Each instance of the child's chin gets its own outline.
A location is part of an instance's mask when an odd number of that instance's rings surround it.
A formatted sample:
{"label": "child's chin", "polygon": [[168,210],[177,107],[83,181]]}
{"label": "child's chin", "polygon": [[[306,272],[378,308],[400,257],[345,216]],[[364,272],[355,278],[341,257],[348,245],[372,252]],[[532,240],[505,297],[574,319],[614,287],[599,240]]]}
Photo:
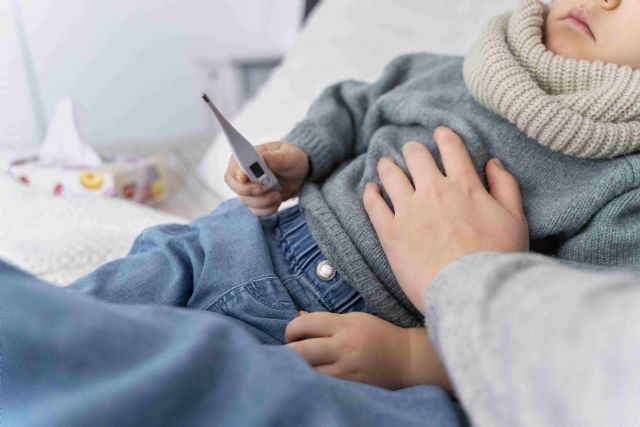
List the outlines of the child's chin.
{"label": "child's chin", "polygon": [[545,38],[545,45],[547,49],[557,55],[569,58],[590,60],[592,59],[588,48],[585,44],[584,36],[580,34],[576,34],[575,30],[558,29],[554,29],[551,31],[546,31]]}

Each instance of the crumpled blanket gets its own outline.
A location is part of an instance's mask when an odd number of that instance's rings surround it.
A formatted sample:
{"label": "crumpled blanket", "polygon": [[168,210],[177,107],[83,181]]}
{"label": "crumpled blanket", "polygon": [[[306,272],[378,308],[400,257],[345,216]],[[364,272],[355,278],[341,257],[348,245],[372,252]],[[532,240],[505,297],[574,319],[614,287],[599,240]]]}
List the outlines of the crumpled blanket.
{"label": "crumpled blanket", "polygon": [[8,176],[0,174],[0,258],[13,264],[45,280],[58,285],[68,284],[106,262],[126,255],[135,238],[144,229],[161,223],[185,223],[186,219],[120,199],[72,199],[56,197],[17,182]]}

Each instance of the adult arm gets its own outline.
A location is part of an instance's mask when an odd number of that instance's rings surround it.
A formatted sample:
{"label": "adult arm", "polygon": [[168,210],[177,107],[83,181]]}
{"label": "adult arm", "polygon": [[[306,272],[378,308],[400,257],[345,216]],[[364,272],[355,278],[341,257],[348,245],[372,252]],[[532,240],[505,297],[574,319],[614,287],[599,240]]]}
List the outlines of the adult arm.
{"label": "adult arm", "polygon": [[477,426],[561,425],[566,426],[636,426],[640,421],[640,312],[640,280],[629,275],[586,272],[567,268],[546,257],[532,254],[503,254],[484,252],[467,256],[449,265],[433,280],[426,293],[425,317],[430,338],[441,356],[460,399]]}
{"label": "adult arm", "polygon": [[399,283],[418,309],[425,309],[427,329],[449,373],[456,391],[477,426],[571,425],[638,425],[640,414],[637,403],[640,392],[640,331],[639,327],[640,281],[635,277],[620,274],[588,272],[568,269],[550,258],[521,252],[527,252],[526,227],[517,182],[495,159],[487,165],[488,192],[481,184],[460,138],[451,131],[439,128],[435,134],[445,170],[443,175],[435,166],[430,153],[418,144],[407,144],[403,150],[415,184],[414,189],[400,169],[388,161],[380,161],[379,175],[394,205],[394,212],[387,206],[374,185],[364,195],[365,205]]}

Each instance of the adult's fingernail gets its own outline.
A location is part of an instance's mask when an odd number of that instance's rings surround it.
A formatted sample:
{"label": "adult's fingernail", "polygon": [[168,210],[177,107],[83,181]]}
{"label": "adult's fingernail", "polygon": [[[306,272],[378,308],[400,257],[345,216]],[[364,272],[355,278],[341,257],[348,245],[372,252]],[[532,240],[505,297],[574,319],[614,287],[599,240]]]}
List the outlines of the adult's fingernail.
{"label": "adult's fingernail", "polygon": [[494,158],[493,160],[496,165],[501,168],[504,169],[504,167],[502,163],[498,158]]}

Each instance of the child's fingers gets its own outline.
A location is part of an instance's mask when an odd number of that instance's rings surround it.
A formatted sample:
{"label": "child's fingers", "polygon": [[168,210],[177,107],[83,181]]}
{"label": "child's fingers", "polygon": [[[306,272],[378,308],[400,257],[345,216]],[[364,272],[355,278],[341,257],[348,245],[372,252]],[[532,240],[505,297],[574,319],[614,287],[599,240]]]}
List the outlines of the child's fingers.
{"label": "child's fingers", "polygon": [[262,194],[262,189],[259,184],[255,183],[247,183],[243,184],[234,178],[228,170],[225,174],[224,179],[227,184],[231,190],[240,196],[250,197],[255,196]]}
{"label": "child's fingers", "polygon": [[318,366],[314,366],[315,369],[322,374],[335,378],[343,379],[347,379],[343,371],[345,371],[336,363],[327,364]]}
{"label": "child's fingers", "polygon": [[233,156],[229,158],[228,166],[224,176],[224,179],[228,186],[237,194],[241,196],[254,196],[262,194],[262,189],[259,184],[250,182],[249,178],[241,169]]}
{"label": "child's fingers", "polygon": [[249,178],[248,177],[244,172],[240,171],[239,171],[232,175],[236,178],[234,179],[241,184],[246,184],[249,182]]}
{"label": "child's fingers", "polygon": [[264,160],[271,170],[276,173],[282,173],[286,172],[291,167],[288,163],[286,155],[279,149],[275,151],[263,151],[261,154]]}
{"label": "child's fingers", "polygon": [[300,340],[304,338],[316,338],[332,336],[338,327],[336,314],[319,312],[297,317],[288,324],[285,330],[285,339],[287,343]]}
{"label": "child's fingers", "polygon": [[331,339],[323,338],[314,338],[312,339],[292,342],[287,344],[287,346],[295,351],[308,362],[311,366],[324,365],[336,362],[339,357],[339,353],[335,346],[332,344]]}
{"label": "child's fingers", "polygon": [[242,170],[239,166],[234,156],[231,156],[229,159],[227,171],[232,178],[241,184],[245,184],[249,182],[249,180],[247,176]]}
{"label": "child's fingers", "polygon": [[276,191],[272,191],[261,196],[251,197],[240,196],[239,199],[242,204],[250,208],[261,209],[270,208],[278,206],[282,201],[282,197],[280,193]]}
{"label": "child's fingers", "polygon": [[255,216],[262,217],[268,216],[273,214],[278,211],[279,205],[278,205],[268,208],[261,209],[257,208],[249,208]]}

